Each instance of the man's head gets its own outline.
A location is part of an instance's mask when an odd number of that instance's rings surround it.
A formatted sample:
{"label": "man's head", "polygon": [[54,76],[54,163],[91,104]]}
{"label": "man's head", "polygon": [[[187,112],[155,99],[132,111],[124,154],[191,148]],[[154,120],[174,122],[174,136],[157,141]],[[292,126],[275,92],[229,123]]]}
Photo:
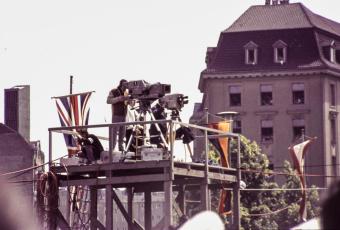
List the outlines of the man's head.
{"label": "man's head", "polygon": [[119,85],[119,87],[123,89],[124,90],[127,88],[125,87],[124,84],[125,83],[129,82],[128,81],[124,79],[121,79]]}
{"label": "man's head", "polygon": [[88,133],[87,129],[83,128],[76,131],[80,134],[78,135],[81,135],[83,137],[87,137],[88,135]]}

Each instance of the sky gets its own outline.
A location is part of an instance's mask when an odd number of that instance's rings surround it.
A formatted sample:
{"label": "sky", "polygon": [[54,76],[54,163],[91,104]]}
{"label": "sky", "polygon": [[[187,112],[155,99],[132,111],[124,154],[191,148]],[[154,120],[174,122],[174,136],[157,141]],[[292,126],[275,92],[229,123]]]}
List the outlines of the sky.
{"label": "sky", "polygon": [[[44,0],[0,0],[0,90],[0,122],[4,123],[4,89],[19,85],[28,84],[31,88],[31,140],[40,140],[45,154],[48,150],[48,128],[60,126],[55,105],[51,97],[69,94],[69,75],[75,76],[73,92],[95,91],[90,101],[91,109],[90,124],[101,124],[110,122],[111,118],[110,106],[106,104],[106,98],[110,89],[116,86],[121,78],[129,80],[145,80],[151,83],[160,82],[172,85],[172,93],[182,93],[189,96],[189,104],[184,107],[181,115],[184,122],[188,122],[195,102],[201,102],[202,95],[198,89],[199,74],[205,67],[205,55],[207,47],[216,46],[221,31],[226,30],[250,5],[263,5],[265,0],[133,0],[60,0],[56,1]],[[340,22],[340,2],[336,0],[300,0],[304,5],[314,12],[330,19]],[[57,143],[62,143],[62,138],[59,134],[55,137]],[[58,149],[58,153],[67,151]]]}

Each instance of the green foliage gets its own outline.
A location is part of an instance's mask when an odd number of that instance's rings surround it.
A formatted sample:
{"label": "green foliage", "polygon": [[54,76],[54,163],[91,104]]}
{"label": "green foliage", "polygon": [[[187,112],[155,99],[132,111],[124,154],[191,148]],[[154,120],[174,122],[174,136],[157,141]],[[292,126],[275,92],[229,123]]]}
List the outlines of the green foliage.
{"label": "green foliage", "polygon": [[[246,184],[248,189],[278,189],[277,190],[249,191],[241,191],[241,224],[243,229],[288,229],[296,225],[300,222],[299,213],[299,201],[301,197],[301,191],[288,191],[278,190],[280,186],[273,180],[272,171],[268,168],[269,162],[267,156],[263,154],[256,142],[252,142],[242,136],[241,139],[241,159],[242,179]],[[300,188],[299,180],[288,161],[284,161],[285,182],[281,188]],[[312,190],[307,194],[308,200],[307,207],[308,219],[312,218],[318,215],[320,210],[318,206],[318,194],[316,190]],[[236,143],[234,140],[231,144],[231,151],[232,157],[237,155],[237,148]]]}

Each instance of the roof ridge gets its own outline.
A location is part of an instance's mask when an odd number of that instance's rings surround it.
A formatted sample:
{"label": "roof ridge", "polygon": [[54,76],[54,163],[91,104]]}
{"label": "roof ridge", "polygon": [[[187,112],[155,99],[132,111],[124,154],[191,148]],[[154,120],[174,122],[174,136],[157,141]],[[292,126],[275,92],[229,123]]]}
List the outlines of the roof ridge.
{"label": "roof ridge", "polygon": [[312,27],[316,27],[312,22],[310,18],[310,15],[306,12],[308,11],[314,14],[315,13],[310,10],[305,6],[303,5],[305,4],[299,3],[297,4],[299,5],[301,9],[304,14],[304,15]]}

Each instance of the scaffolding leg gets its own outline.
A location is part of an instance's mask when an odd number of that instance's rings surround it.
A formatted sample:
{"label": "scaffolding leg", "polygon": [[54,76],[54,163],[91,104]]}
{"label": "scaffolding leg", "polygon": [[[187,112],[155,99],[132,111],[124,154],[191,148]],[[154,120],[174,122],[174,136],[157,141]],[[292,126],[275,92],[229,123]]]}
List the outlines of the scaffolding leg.
{"label": "scaffolding leg", "polygon": [[152,206],[152,202],[151,191],[146,191],[144,192],[145,198],[145,203],[144,208],[145,206],[145,213],[144,217],[145,219],[144,221],[145,225],[145,229],[147,230],[151,230],[152,228],[152,210],[151,212]]}
{"label": "scaffolding leg", "polygon": [[163,183],[164,189],[165,203],[164,208],[164,228],[162,229],[166,229],[173,224],[172,211],[172,195],[173,191],[172,186],[172,181],[166,181]]}
{"label": "scaffolding leg", "polygon": [[[134,220],[133,205],[133,198],[134,194],[133,192],[133,188],[131,187],[132,188],[127,188],[127,194],[128,198],[127,196],[128,202],[128,214],[130,217],[132,222],[133,218]],[[128,225],[128,230],[134,230],[133,227],[134,226]]]}
{"label": "scaffolding leg", "polygon": [[210,200],[208,184],[203,182],[200,187],[201,187],[201,210],[208,210],[212,209],[210,207]]}
{"label": "scaffolding leg", "polygon": [[113,203],[112,196],[113,190],[112,185],[106,185],[106,219],[106,229],[108,230],[112,230],[113,228]]}
{"label": "scaffolding leg", "polygon": [[93,186],[91,186],[90,189],[90,223],[90,228],[91,230],[95,230],[97,229],[96,225],[97,227],[97,188]]}

